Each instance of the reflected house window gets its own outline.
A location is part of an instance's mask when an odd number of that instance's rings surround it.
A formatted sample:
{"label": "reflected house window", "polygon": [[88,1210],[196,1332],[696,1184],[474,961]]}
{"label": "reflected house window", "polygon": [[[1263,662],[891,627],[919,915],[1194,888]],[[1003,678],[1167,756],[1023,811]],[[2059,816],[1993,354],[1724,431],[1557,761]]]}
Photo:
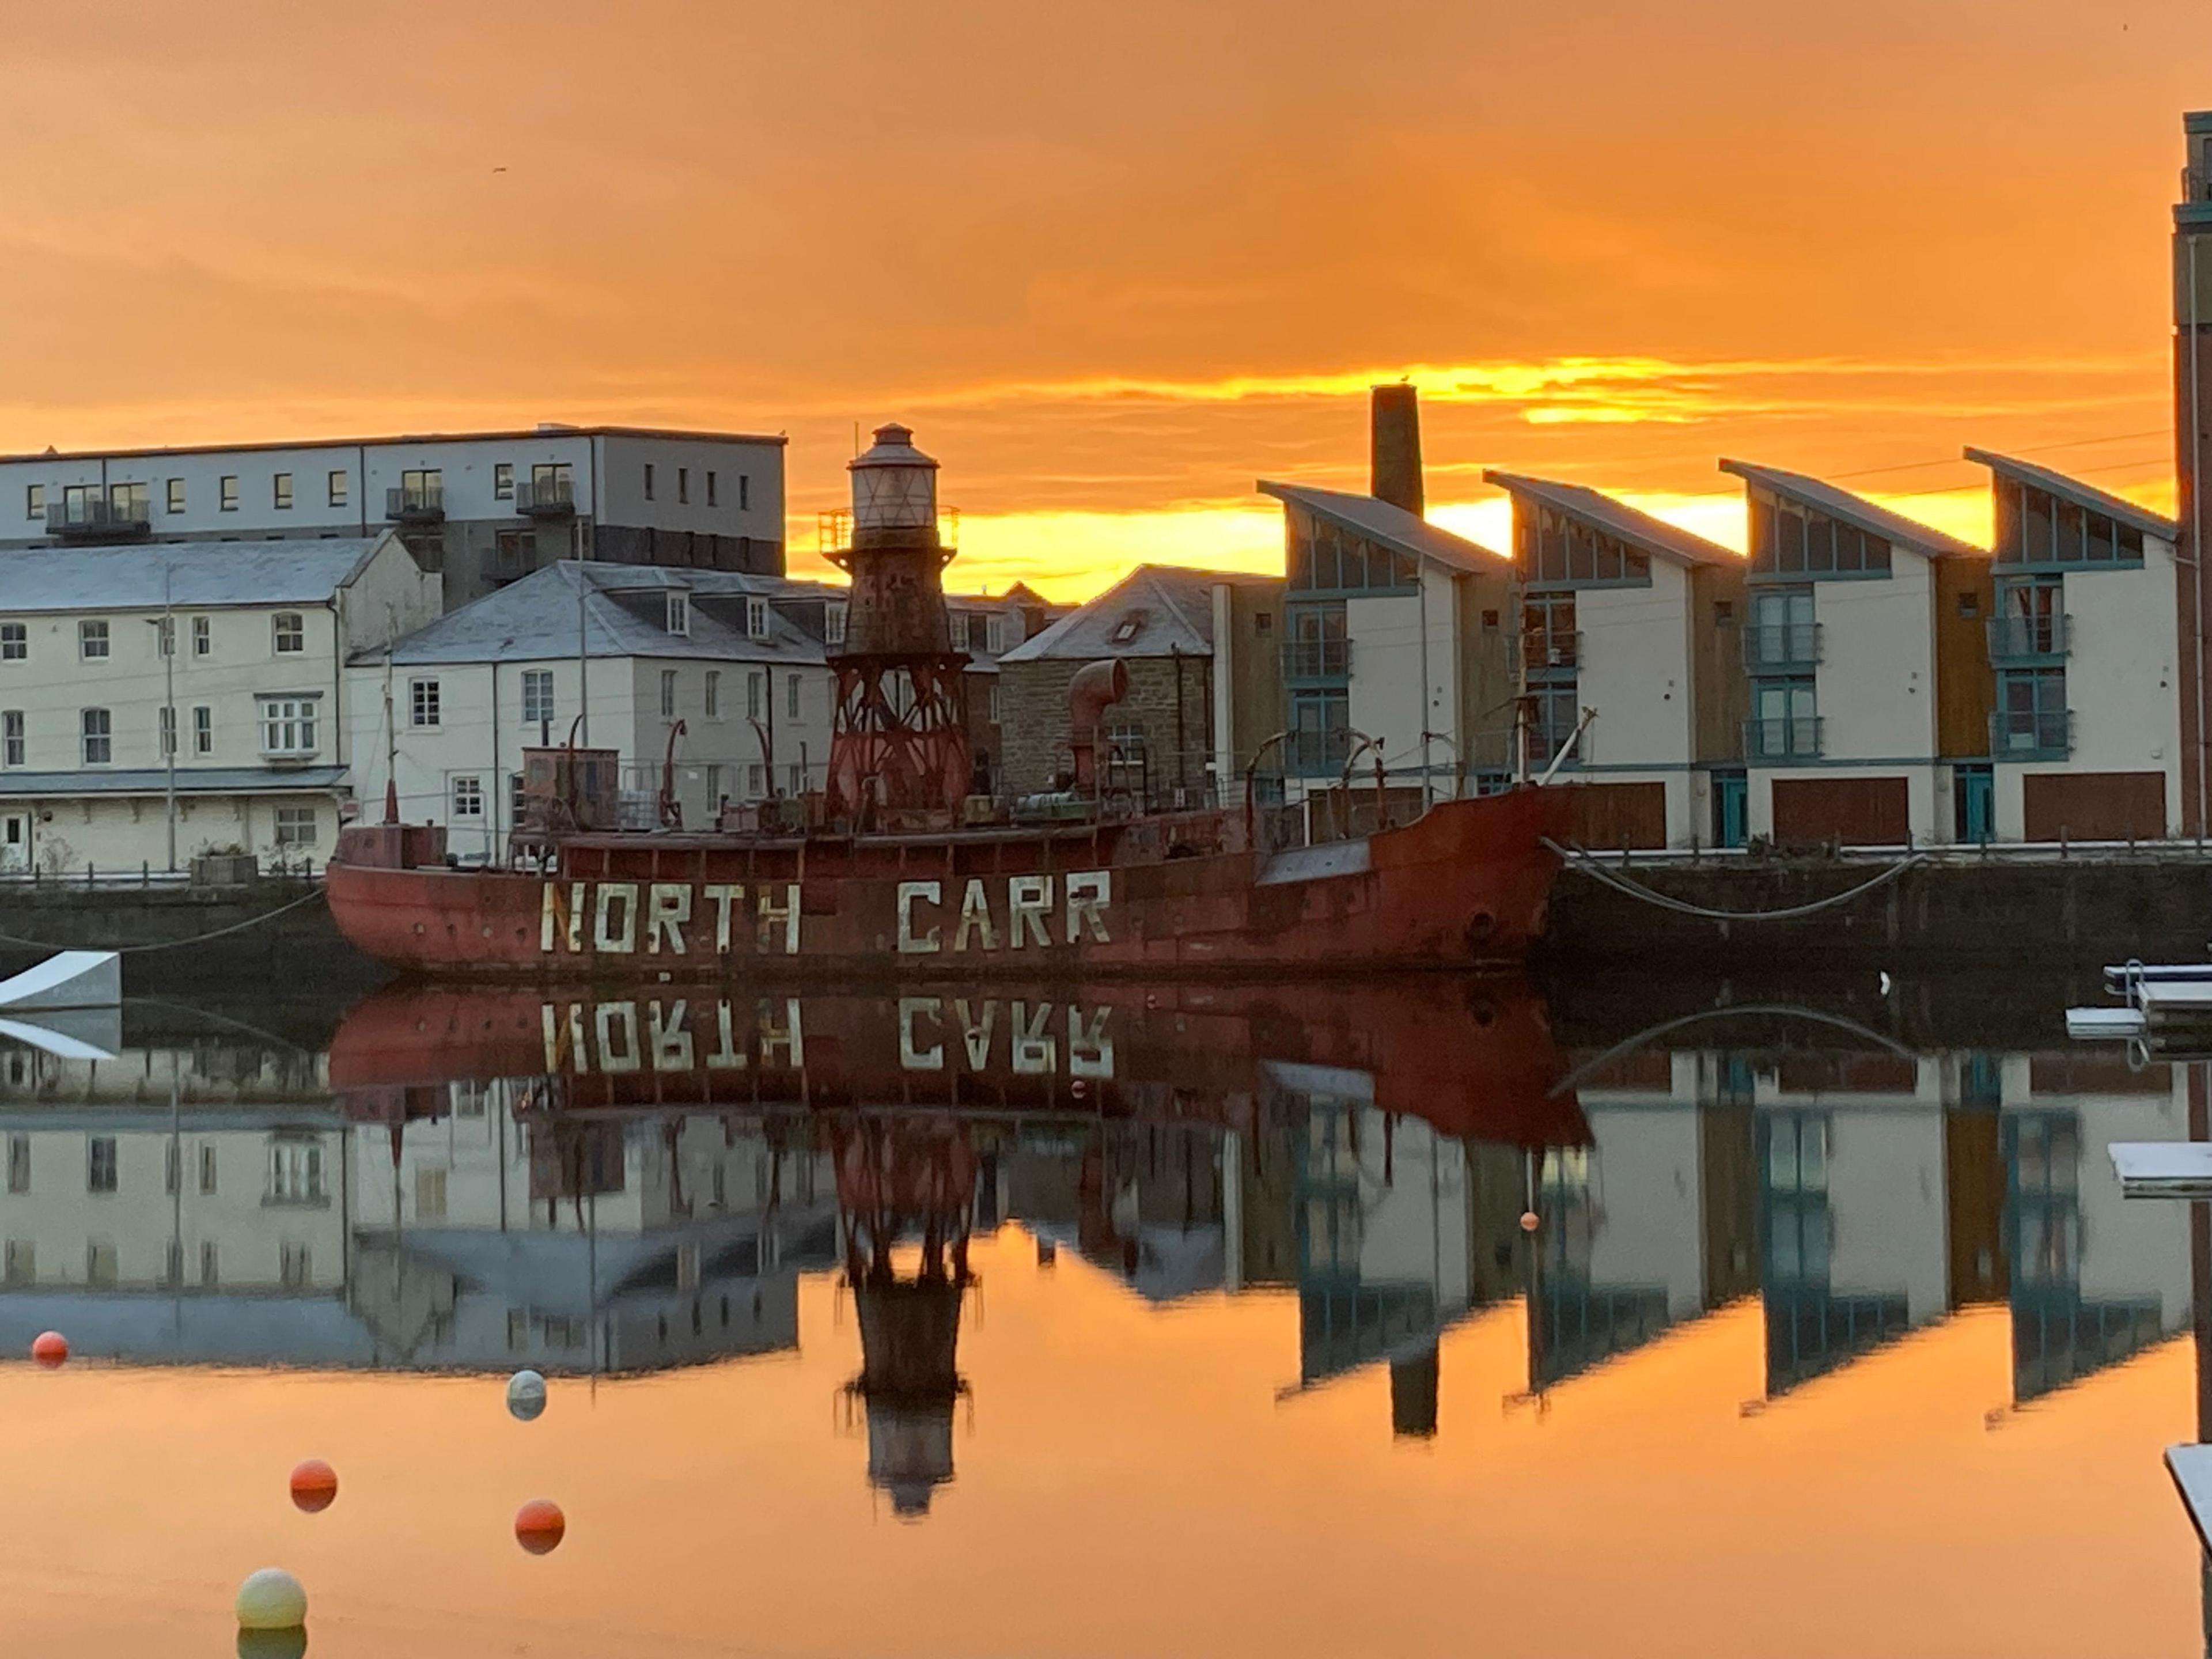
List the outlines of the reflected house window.
{"label": "reflected house window", "polygon": [[272,1141],[269,1148],[269,1165],[264,1201],[272,1204],[321,1204],[328,1201],[325,1188],[323,1149],[319,1140],[288,1139]]}
{"label": "reflected house window", "polygon": [[86,1253],[86,1280],[88,1285],[105,1288],[114,1286],[118,1278],[118,1264],[116,1247],[111,1240],[88,1240]]}
{"label": "reflected house window", "polygon": [[4,1249],[4,1272],[6,1283],[12,1286],[30,1285],[36,1281],[35,1247],[32,1241],[10,1239],[6,1242]]}
{"label": "reflected house window", "polygon": [[310,1247],[304,1243],[285,1242],[280,1248],[280,1279],[283,1288],[297,1290],[308,1287],[312,1281],[312,1258]]}
{"label": "reflected house window", "polygon": [[200,1283],[203,1288],[214,1288],[220,1283],[217,1247],[213,1241],[202,1243],[200,1255]]}
{"label": "reflected house window", "polygon": [[163,1285],[170,1288],[180,1288],[184,1283],[185,1249],[181,1240],[173,1239],[168,1242],[165,1255]]}
{"label": "reflected house window", "polygon": [[447,1214],[447,1172],[444,1168],[425,1167],[417,1170],[416,1178],[416,1215],[419,1220],[443,1220]]}
{"label": "reflected house window", "polygon": [[31,1191],[31,1140],[28,1133],[10,1133],[8,1141],[8,1190],[12,1194],[25,1194]]}
{"label": "reflected house window", "polygon": [[91,1137],[88,1142],[88,1192],[112,1194],[118,1188],[118,1165],[117,1142],[113,1137]]}

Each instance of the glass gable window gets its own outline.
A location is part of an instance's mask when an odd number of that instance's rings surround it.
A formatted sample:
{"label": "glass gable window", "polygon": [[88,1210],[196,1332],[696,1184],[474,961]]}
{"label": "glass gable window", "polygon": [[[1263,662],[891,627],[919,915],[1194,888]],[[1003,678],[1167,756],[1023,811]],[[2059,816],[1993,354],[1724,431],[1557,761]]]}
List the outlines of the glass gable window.
{"label": "glass gable window", "polygon": [[1996,560],[2000,564],[2039,565],[2125,565],[2142,562],[2143,532],[2021,482],[2000,476],[1994,485]]}
{"label": "glass gable window", "polygon": [[1515,525],[1516,561],[1525,579],[1534,584],[1649,585],[1649,556],[1642,550],[1581,520],[1548,507],[1516,507]]}
{"label": "glass gable window", "polygon": [[1411,592],[1418,584],[1417,562],[1408,554],[1379,545],[1336,525],[1291,508],[1285,512],[1287,580],[1291,590],[1340,592]]}
{"label": "glass gable window", "polygon": [[1887,539],[1770,491],[1754,488],[1751,493],[1751,570],[1753,574],[1771,574],[1816,576],[1887,576],[1891,571],[1892,547]]}

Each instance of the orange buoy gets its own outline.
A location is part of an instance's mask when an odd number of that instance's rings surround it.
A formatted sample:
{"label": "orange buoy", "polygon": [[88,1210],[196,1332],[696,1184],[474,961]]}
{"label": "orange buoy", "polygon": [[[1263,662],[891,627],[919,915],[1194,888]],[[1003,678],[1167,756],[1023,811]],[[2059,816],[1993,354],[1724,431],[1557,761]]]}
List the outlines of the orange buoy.
{"label": "orange buoy", "polygon": [[69,1354],[69,1343],[60,1333],[50,1330],[41,1334],[34,1339],[31,1347],[32,1356],[37,1363],[50,1369],[58,1367],[65,1362]]}
{"label": "orange buoy", "polygon": [[1538,1230],[1540,1224],[1540,1218],[1534,1210],[1523,1212],[1520,1218],[1520,1226],[1524,1232],[1534,1233]]}
{"label": "orange buoy", "polygon": [[545,1554],[558,1546],[565,1534],[565,1517],[560,1507],[550,1500],[535,1499],[523,1504],[515,1516],[514,1534],[522,1548],[533,1554]]}
{"label": "orange buoy", "polygon": [[324,1461],[310,1459],[297,1465],[289,1474],[289,1487],[292,1501],[302,1512],[317,1513],[331,1506],[337,1494],[337,1479],[332,1468]]}

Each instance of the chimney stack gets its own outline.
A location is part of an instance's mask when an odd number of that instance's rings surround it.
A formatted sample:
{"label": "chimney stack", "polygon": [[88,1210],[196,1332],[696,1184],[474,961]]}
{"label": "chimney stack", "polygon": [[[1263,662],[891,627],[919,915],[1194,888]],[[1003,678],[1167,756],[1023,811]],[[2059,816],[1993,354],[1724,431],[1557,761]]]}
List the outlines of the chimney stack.
{"label": "chimney stack", "polygon": [[1412,384],[1376,386],[1371,391],[1370,494],[1419,517],[1424,512],[1425,502],[1417,395]]}

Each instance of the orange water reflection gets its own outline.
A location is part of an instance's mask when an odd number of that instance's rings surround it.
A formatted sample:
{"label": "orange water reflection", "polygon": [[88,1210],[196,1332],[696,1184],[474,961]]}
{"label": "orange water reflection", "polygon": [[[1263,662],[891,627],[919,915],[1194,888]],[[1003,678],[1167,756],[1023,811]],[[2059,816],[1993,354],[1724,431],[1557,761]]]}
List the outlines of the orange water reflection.
{"label": "orange water reflection", "polygon": [[[1042,1267],[1025,1233],[979,1238],[959,1361],[973,1392],[956,1429],[957,1475],[921,1524],[899,1523],[863,1478],[867,1450],[837,1406],[860,1360],[851,1305],[826,1275],[801,1282],[798,1352],[623,1381],[560,1382],[538,1423],[510,1420],[496,1380],[9,1366],[2,1372],[0,1577],[12,1652],[227,1653],[230,1592],[250,1568],[281,1563],[307,1583],[317,1656],[422,1655],[1263,1655],[1575,1653],[1664,1656],[2174,1654],[2202,1650],[2196,1547],[2158,1462],[2164,1445],[2193,1437],[2193,1351],[2183,1339],[2014,1413],[2009,1336],[2002,1309],[1969,1309],[1747,1413],[1765,1391],[1764,1329],[1757,1302],[1739,1303],[1528,1401],[1528,1321],[1519,1303],[1485,1311],[1443,1340],[1436,1437],[1394,1441],[1388,1373],[1373,1368],[1278,1401],[1297,1371],[1297,1305],[1291,1294],[1202,1295],[1162,1311],[1068,1251]],[[570,1531],[555,1556],[524,1556],[509,1530],[517,1504],[543,1492],[562,1504]],[[344,1472],[346,1502],[308,1517],[287,1502],[286,1470],[311,1454]]]}

